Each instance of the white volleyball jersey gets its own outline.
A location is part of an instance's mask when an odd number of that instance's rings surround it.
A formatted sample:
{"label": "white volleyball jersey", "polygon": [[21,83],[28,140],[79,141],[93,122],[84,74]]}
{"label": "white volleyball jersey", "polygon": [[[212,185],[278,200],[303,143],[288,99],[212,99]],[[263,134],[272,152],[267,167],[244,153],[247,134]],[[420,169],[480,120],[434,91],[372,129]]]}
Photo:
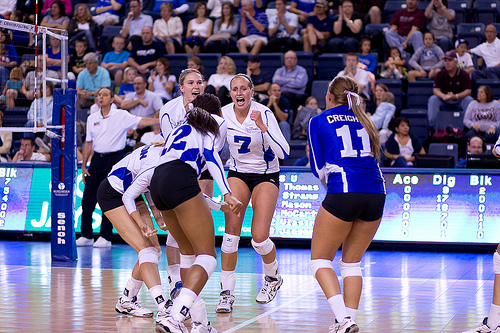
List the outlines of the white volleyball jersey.
{"label": "white volleyball jersey", "polygon": [[173,130],[168,136],[163,150],[159,159],[158,165],[176,160],[180,160],[191,166],[199,177],[206,164],[210,173],[218,185],[222,195],[229,193],[230,189],[225,176],[223,164],[215,147],[215,138],[211,133],[204,135],[196,131],[194,127],[185,122]]}
{"label": "white volleyball jersey", "polygon": [[[135,198],[144,193],[149,191],[148,188],[156,166],[158,165],[158,160],[164,147],[155,147],[151,145],[146,145],[135,150],[131,153],[125,156],[124,158],[114,165],[108,176],[108,180],[112,187],[118,192],[123,194],[122,199],[129,214],[137,210],[135,203]],[[152,205],[152,201],[149,200],[149,196],[146,196],[150,205]]]}
{"label": "white volleyball jersey", "polygon": [[[252,173],[265,174],[279,172],[279,163],[278,158],[285,159],[289,154],[290,148],[281,131],[274,115],[270,109],[259,103],[252,101],[246,118],[241,124],[237,119],[234,110],[234,102],[222,108],[222,113],[227,125],[227,139],[230,149],[229,168],[234,171],[246,173]],[[261,111],[262,120],[268,130],[264,133],[257,127],[254,121],[250,119],[250,115],[253,110]]]}
{"label": "white volleyball jersey", "polygon": [[160,121],[161,134],[165,139],[171,131],[185,120],[186,111],[184,105],[183,96],[180,96],[166,103],[160,110],[159,117]]}

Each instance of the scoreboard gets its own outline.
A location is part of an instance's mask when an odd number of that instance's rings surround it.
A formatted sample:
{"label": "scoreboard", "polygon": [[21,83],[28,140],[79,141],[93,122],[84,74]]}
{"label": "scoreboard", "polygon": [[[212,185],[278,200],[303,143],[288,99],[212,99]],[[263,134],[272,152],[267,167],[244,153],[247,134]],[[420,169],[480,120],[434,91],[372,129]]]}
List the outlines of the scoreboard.
{"label": "scoreboard", "polygon": [[[383,218],[374,240],[400,242],[424,242],[497,244],[500,240],[500,170],[428,169],[409,168],[405,169],[385,168],[383,171],[386,182],[387,194]],[[0,164],[0,231],[37,232],[50,232],[51,221],[50,214],[50,168],[46,166],[11,164]],[[280,188],[278,200],[270,231],[270,237],[297,239],[311,239],[316,214],[326,194],[326,189],[308,168],[282,167],[280,174]],[[75,223],[76,232],[80,231],[81,202],[84,186],[78,171]],[[251,237],[250,230],[253,213],[251,203],[246,212],[242,229],[242,237]],[[224,232],[224,215],[220,212],[213,212],[216,236],[221,236]],[[93,224],[94,232],[100,230],[101,212],[98,206],[93,215]],[[214,198],[220,200],[222,196],[215,185]]]}

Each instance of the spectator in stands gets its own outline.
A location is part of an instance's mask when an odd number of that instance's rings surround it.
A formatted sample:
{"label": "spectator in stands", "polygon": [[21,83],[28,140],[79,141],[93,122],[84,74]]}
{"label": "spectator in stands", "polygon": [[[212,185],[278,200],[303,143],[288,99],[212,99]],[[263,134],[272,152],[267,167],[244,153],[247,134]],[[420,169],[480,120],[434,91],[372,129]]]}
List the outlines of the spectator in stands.
{"label": "spectator in stands", "polygon": [[[265,10],[265,0],[253,0],[254,5],[256,10],[260,12],[264,12]],[[234,7],[239,10],[242,8],[243,4],[243,2],[239,0],[234,0],[233,3]]]}
{"label": "spectator in stands", "polygon": [[84,4],[77,4],[74,15],[69,24],[69,46],[74,47],[77,40],[81,39],[85,39],[87,43],[88,48],[90,52],[96,52],[96,39],[98,31],[97,25],[89,11],[88,7]]}
{"label": "spectator in stands", "polygon": [[486,64],[487,68],[484,70],[476,70],[471,73],[472,80],[476,81],[478,79],[500,79],[500,40],[497,36],[497,31],[495,26],[491,24],[487,25],[485,30],[486,42],[483,43],[471,49],[470,52],[479,56],[483,58]]}
{"label": "spectator in stands", "polygon": [[68,74],[68,79],[75,81],[78,74],[86,68],[85,63],[83,59],[87,53],[87,42],[82,39],[75,42],[75,53],[71,55],[69,62],[69,68],[70,72]]}
{"label": "spectator in stands", "polygon": [[[138,74],[136,69],[132,67],[127,67],[124,71],[124,77],[122,82],[119,88],[119,92],[118,94],[121,99],[123,99],[124,98],[126,94],[134,92],[134,85],[133,83],[134,79]],[[116,100],[116,95],[115,98]]]}
{"label": "spectator in stands", "polygon": [[366,111],[369,116],[373,115],[378,107],[382,102],[382,100],[384,97],[384,93],[389,91],[388,87],[384,84],[382,83],[376,83],[374,92],[373,97],[373,101],[370,102],[367,106]]}
{"label": "spectator in stands", "polygon": [[463,121],[464,125],[469,129],[465,136],[466,139],[479,135],[483,137],[486,143],[495,143],[499,135],[498,129],[500,125],[500,102],[494,99],[492,91],[490,87],[486,85],[481,85],[477,91],[477,99],[470,102],[465,113]]}
{"label": "spectator in stands", "polygon": [[195,12],[195,18],[189,21],[187,28],[186,34],[186,38],[184,42],[184,47],[186,52],[192,56],[196,55],[202,51],[206,40],[212,35],[213,29],[213,21],[207,17],[207,8],[205,2],[198,2],[195,6],[194,10]]}
{"label": "spectator in stands", "polygon": [[16,67],[11,70],[9,78],[0,97],[1,103],[5,103],[7,108],[15,107],[15,101],[18,97],[18,96],[23,84],[23,76],[22,71],[20,67]]}
{"label": "spectator in stands", "polygon": [[[61,12],[66,14],[64,15],[68,16],[71,15],[71,14],[73,10],[73,5],[71,1],[72,0],[61,0],[64,5],[64,11]],[[43,1],[43,6],[41,10],[41,14],[44,15],[45,15],[48,10],[51,10],[52,5],[54,2],[54,0],[45,0],[47,1]]]}
{"label": "spectator in stands", "polygon": [[140,0],[130,0],[129,7],[130,7],[130,11],[127,15],[126,19],[124,20],[123,25],[121,32],[121,36],[128,39],[128,50],[131,50],[134,45],[140,43],[141,39],[141,32],[144,27],[148,27],[153,28],[153,20],[151,16],[142,13],[142,6]]}
{"label": "spectator in stands", "polygon": [[111,80],[114,80],[116,89],[120,88],[124,75],[124,71],[128,65],[128,61],[130,54],[128,51],[124,50],[126,43],[125,38],[116,34],[113,38],[112,47],[114,51],[107,52],[104,57],[101,63],[101,67],[105,68],[109,72]]}
{"label": "spectator in stands", "polygon": [[363,25],[362,19],[354,10],[353,0],[343,0],[340,5],[338,17],[333,26],[333,34],[328,44],[330,52],[335,53],[341,53],[356,52],[359,46],[359,42]]}
{"label": "spectator in stands", "polygon": [[424,33],[424,46],[418,48],[410,59],[409,64],[415,70],[410,70],[408,73],[408,81],[414,81],[418,78],[426,78],[433,79],[438,72],[444,67],[444,54],[440,47],[435,42],[434,36],[431,31]]}
{"label": "spectator in stands", "polygon": [[396,108],[394,104],[394,94],[389,91],[383,93],[380,103],[376,109],[374,114],[369,117],[373,122],[377,128],[379,134],[379,138],[380,144],[384,144],[392,132],[389,130],[389,126],[390,122],[395,114]]}
{"label": "spectator in stands", "polygon": [[334,21],[328,14],[327,16],[328,5],[326,0],[316,0],[314,10],[314,15],[309,15],[306,24],[306,28],[301,31],[303,38],[303,50],[313,52],[315,57],[322,53],[322,51],[326,46],[333,30]]}
{"label": "spectator in stands", "polygon": [[[202,59],[197,56],[192,56],[194,57],[190,57],[187,62],[187,68],[190,69],[195,69],[199,71],[203,76],[204,74],[204,68],[202,64]],[[204,81],[206,81],[206,79],[204,76]]]}
{"label": "spectator in stands", "polygon": [[21,140],[20,150],[16,153],[12,159],[12,162],[22,162],[26,161],[35,162],[50,162],[50,154],[44,154],[35,152],[35,148],[36,148],[34,139],[30,137],[26,137]]}
{"label": "spectator in stands", "polygon": [[391,78],[402,79],[407,76],[407,71],[405,67],[406,60],[401,57],[401,53],[397,47],[390,47],[387,51],[387,59],[384,64],[385,70],[379,75],[383,78]]}
{"label": "spectator in stands", "polygon": [[[467,155],[470,154],[481,154],[483,153],[485,149],[485,145],[482,137],[480,136],[472,136],[468,138],[467,143]],[[459,161],[458,162],[455,167],[458,168],[465,168],[467,164],[467,158],[466,158]]]}
{"label": "spectator in stands", "polygon": [[434,95],[429,98],[428,103],[428,118],[430,127],[436,130],[436,118],[441,106],[443,105],[455,107],[460,107],[463,111],[467,110],[468,105],[473,99],[471,96],[471,81],[468,73],[457,66],[458,62],[456,53],[452,51],[448,51],[445,55],[445,68],[440,71],[434,78],[433,91]]}
{"label": "spectator in stands", "polygon": [[385,0],[358,0],[355,4],[354,10],[360,15],[363,20],[363,22],[375,24],[379,24],[382,23],[382,12],[385,4]]}
{"label": "spectator in stands", "polygon": [[149,73],[149,70],[155,67],[156,63],[156,59],[164,56],[165,52],[165,47],[162,42],[153,40],[153,35],[151,27],[143,27],[142,29],[141,42],[134,46],[131,52],[128,60],[129,66],[136,68],[139,73],[143,75]]}
{"label": "spectator in stands", "polygon": [[290,106],[290,103],[287,98],[281,96],[281,89],[279,84],[274,83],[269,86],[268,92],[269,98],[262,100],[260,103],[267,106],[273,113],[278,123],[280,129],[283,135],[287,142],[290,142],[291,136],[291,124],[293,120],[293,111]]}
{"label": "spectator in stands", "polygon": [[414,51],[423,46],[423,37],[421,31],[425,26],[425,18],[424,11],[417,8],[418,0],[406,0],[407,8],[396,11],[390,22],[390,29],[385,32],[385,37],[388,45],[392,47],[397,47],[402,55],[402,58],[406,58],[405,50],[410,46],[412,46]]}
{"label": "spectator in stands", "polygon": [[[205,43],[205,49],[209,52],[226,54],[232,49],[236,47],[236,43],[240,25],[240,17],[234,17],[234,8],[231,2],[224,2],[222,5],[222,12],[220,18],[216,19],[214,25],[214,32]],[[219,0],[215,0],[217,3]]]}
{"label": "spectator in stands", "polygon": [[290,7],[290,12],[295,14],[298,15],[299,20],[299,24],[300,23],[305,26],[308,18],[311,16],[316,15],[315,10],[315,2],[313,2],[305,0],[292,0]]}
{"label": "spectator in stands", "polygon": [[299,42],[300,36],[298,30],[298,16],[286,10],[287,0],[276,0],[275,4],[277,12],[276,15],[269,15],[268,18],[269,24],[268,28],[269,38],[268,48],[274,52],[278,52],[292,50],[299,50]]}
{"label": "spectator in stands", "polygon": [[[215,20],[221,17],[222,13],[222,9],[223,1],[219,0],[208,0],[207,4],[207,8],[211,11],[209,16],[212,20],[216,21]],[[232,2],[225,0],[224,2],[230,3],[232,8],[233,7]]]}
{"label": "spectator in stands", "polygon": [[274,74],[272,82],[280,85],[281,89],[281,94],[289,100],[291,107],[294,112],[297,110],[298,106],[303,104],[308,96],[304,95],[308,80],[308,76],[305,68],[297,64],[298,60],[295,51],[289,51],[284,54],[284,66],[277,69]]}
{"label": "spectator in stands", "polygon": [[455,17],[455,10],[447,8],[447,0],[432,0],[426,8],[424,13],[428,23],[427,27],[434,35],[438,45],[445,52],[453,49],[453,29]]}
{"label": "spectator in stands", "polygon": [[[16,46],[21,47],[25,47],[32,46],[34,39],[34,35],[30,33],[24,31],[18,30],[10,30],[10,39]],[[29,18],[30,15],[26,14],[23,14],[23,11],[18,8],[10,14],[10,20],[23,23],[34,24],[34,19],[32,22]],[[25,13],[34,13],[36,10],[30,11],[25,10]]]}
{"label": "spectator in stands", "polygon": [[50,28],[55,28],[63,30],[67,30],[69,26],[69,18],[65,14],[65,10],[63,2],[59,0],[55,0],[50,7],[51,11],[50,15],[45,16],[40,24],[42,26]]}
{"label": "spectator in stands", "polygon": [[455,44],[455,52],[457,53],[458,63],[458,67],[465,70],[468,74],[472,74],[470,73],[475,70],[471,55],[470,54],[467,50],[468,44],[468,42],[464,39],[458,39]]}
{"label": "spectator in stands", "polygon": [[125,3],[125,0],[98,0],[97,4],[95,8],[96,15],[94,17],[95,22],[99,25],[102,25],[103,27],[113,25],[119,23],[119,18],[120,12],[122,8]]}
{"label": "spectator in stands", "polygon": [[164,42],[167,55],[176,53],[176,50],[181,50],[183,29],[183,23],[179,17],[172,17],[173,9],[172,4],[167,2],[160,5],[161,18],[155,21],[153,27],[153,31],[154,37],[158,38]]}
{"label": "spectator in stands", "polygon": [[386,142],[386,148],[384,154],[384,156],[390,160],[390,167],[412,167],[415,159],[414,153],[425,154],[425,151],[420,140],[417,136],[410,132],[409,120],[404,117],[400,117],[395,120],[395,132],[391,134],[391,135]]}
{"label": "spectator in stands", "polygon": [[310,167],[309,156],[310,151],[309,144],[307,141],[305,148],[305,156],[304,156],[300,158],[295,161],[294,166],[303,166]]}
{"label": "spectator in stands", "polygon": [[211,75],[208,81],[207,87],[205,89],[205,93],[209,93],[217,96],[220,101],[222,106],[229,104],[232,100],[229,95],[230,87],[230,82],[233,77],[236,73],[236,66],[234,62],[230,57],[226,56],[222,56],[219,61],[216,73]]}
{"label": "spectator in stands", "polygon": [[[42,64],[43,60],[43,56],[38,54],[38,64],[37,71],[31,71],[27,73],[20,91],[21,94],[18,98],[18,100],[21,100],[23,96],[29,101],[31,101],[34,99],[35,87],[37,90],[38,95],[39,93],[39,88],[42,81],[43,75],[43,68]],[[58,79],[58,73],[52,70],[46,70],[46,78]],[[7,101],[13,97],[6,96],[6,103],[8,103]],[[36,79],[38,87],[35,85],[35,77]],[[11,102],[14,103],[14,101]]]}
{"label": "spectator in stands", "polygon": [[310,119],[316,115],[321,113],[322,111],[318,106],[318,102],[315,96],[310,96],[306,99],[305,106],[300,105],[297,110],[297,115],[293,124],[291,136],[292,136],[292,140],[307,140],[308,126]]}
{"label": "spectator in stands", "polygon": [[[2,132],[4,131],[0,132],[0,162],[7,162],[10,160],[10,156],[9,156],[12,145],[12,132]],[[0,111],[0,127],[4,126],[3,125],[4,115],[3,111]]]}
{"label": "spectator in stands", "polygon": [[[61,65],[62,61],[61,50],[61,43],[60,39],[53,36],[49,36],[49,41],[50,45],[46,51],[46,63],[47,69],[55,71],[58,73],[59,79],[61,76]],[[69,53],[69,48],[68,51]]]}
{"label": "spectator in stands", "polygon": [[83,60],[84,60],[86,67],[78,76],[76,85],[77,89],[77,108],[81,109],[90,107],[94,102],[95,93],[102,87],[109,87],[111,83],[109,72],[105,69],[98,65],[98,58],[96,54],[91,52],[84,56]]}
{"label": "spectator in stands", "polygon": [[273,73],[268,72],[261,69],[261,62],[259,57],[250,55],[247,61],[247,66],[246,73],[251,79],[254,84],[254,99],[260,101],[265,98],[269,97],[267,94],[273,78]]}
{"label": "spectator in stands", "polygon": [[358,67],[366,70],[372,73],[372,74],[376,75],[377,65],[377,57],[371,53],[371,40],[368,38],[363,38],[359,44],[359,51],[358,56],[359,60]]}
{"label": "spectator in stands", "polygon": [[237,45],[240,53],[248,53],[248,47],[252,48],[250,52],[253,56],[259,54],[262,48],[268,44],[268,22],[266,13],[256,11],[255,9],[253,0],[242,0],[242,7],[240,10],[241,21],[240,22],[240,32],[243,37],[238,40]]}
{"label": "spectator in stands", "polygon": [[369,81],[368,79],[368,75],[366,71],[357,67],[359,59],[357,54],[351,52],[346,54],[345,61],[346,66],[344,70],[340,71],[337,76],[348,76],[352,78],[357,82],[360,94],[366,101],[370,101],[370,93],[368,85]]}
{"label": "spectator in stands", "polygon": [[176,84],[176,79],[175,75],[171,75],[171,71],[170,62],[165,58],[159,58],[156,62],[155,69],[151,71],[151,74],[148,80],[148,90],[153,92],[160,96],[165,104],[172,99],[172,94]]}
{"label": "spectator in stands", "polygon": [[0,2],[0,15],[3,15],[4,18],[9,19],[10,16],[13,11],[16,10],[16,1],[14,0],[8,0]]}
{"label": "spectator in stands", "polygon": [[163,3],[170,3],[173,7],[173,14],[176,16],[181,16],[189,10],[189,6],[187,0],[155,0],[154,3],[153,12],[159,12],[161,8],[160,8]]}
{"label": "spectator in stands", "polygon": [[144,76],[139,75],[134,78],[134,93],[128,93],[121,104],[121,108],[128,111],[132,114],[141,117],[151,117],[155,112],[160,110],[163,105],[161,98],[159,95],[146,89],[147,87],[147,82]]}
{"label": "spectator in stands", "polygon": [[[34,127],[36,121],[37,127],[42,127],[46,125],[52,125],[53,107],[53,101],[54,83],[49,80],[46,84],[45,95],[46,119],[46,123],[44,123],[45,116],[44,111],[44,98],[43,94],[40,94],[40,97],[33,101],[27,114],[27,120],[26,127]],[[26,135],[35,139],[35,133],[27,133]],[[37,109],[36,114],[36,119],[35,116],[35,104]]]}

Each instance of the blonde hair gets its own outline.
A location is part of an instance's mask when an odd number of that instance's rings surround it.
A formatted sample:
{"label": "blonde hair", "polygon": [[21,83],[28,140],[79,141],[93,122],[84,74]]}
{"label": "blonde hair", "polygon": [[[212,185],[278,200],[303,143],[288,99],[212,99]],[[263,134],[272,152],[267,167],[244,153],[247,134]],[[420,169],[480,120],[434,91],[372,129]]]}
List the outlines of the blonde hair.
{"label": "blonde hair", "polygon": [[394,103],[395,98],[393,93],[389,91],[385,92],[384,93],[382,96],[381,102],[386,102],[391,104],[395,104]]}
{"label": "blonde hair", "polygon": [[124,71],[123,80],[121,81],[125,84],[129,84],[132,82],[128,82],[128,80],[127,76],[128,72],[133,71],[134,73],[135,71],[136,77],[138,73],[136,69],[132,67],[127,67]]}
{"label": "blonde hair", "polygon": [[224,59],[226,60],[228,69],[229,75],[235,75],[236,73],[236,66],[232,58],[231,58],[227,56],[222,56],[220,59],[219,64],[218,64],[216,73],[219,74],[223,74],[221,68],[221,60]]}
{"label": "blonde hair", "polygon": [[[355,80],[346,76],[338,76],[329,83],[328,91],[332,94],[335,104],[352,105],[352,110],[354,114],[363,127],[367,131],[372,142],[371,152],[376,160],[380,160],[380,146],[378,134],[378,131],[374,124],[362,109],[360,105],[356,105],[355,97],[347,94],[343,91],[355,92],[353,93],[359,94],[359,87]],[[350,104],[347,98],[351,99]]]}
{"label": "blonde hair", "polygon": [[22,71],[20,67],[16,67],[12,69],[9,78],[10,80],[19,81],[23,79],[23,75]]}

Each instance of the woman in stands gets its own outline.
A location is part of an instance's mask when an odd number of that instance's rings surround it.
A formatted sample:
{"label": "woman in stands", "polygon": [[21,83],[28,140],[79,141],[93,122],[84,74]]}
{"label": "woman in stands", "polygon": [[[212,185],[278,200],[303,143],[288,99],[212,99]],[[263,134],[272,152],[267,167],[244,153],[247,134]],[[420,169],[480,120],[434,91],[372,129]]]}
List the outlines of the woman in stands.
{"label": "woman in stands", "polygon": [[164,57],[157,59],[155,67],[150,76],[148,80],[148,90],[149,90],[159,95],[162,99],[165,104],[172,99],[172,95],[176,84],[176,79],[174,75],[171,75],[171,69],[170,62]]}
{"label": "woman in stands", "polygon": [[[276,249],[269,236],[269,231],[279,192],[279,163],[278,158],[284,159],[288,156],[290,148],[282,134],[274,115],[267,107],[252,100],[254,92],[254,85],[250,78],[242,73],[232,77],[230,84],[230,93],[233,103],[222,108],[222,113],[227,125],[227,136],[230,152],[228,180],[234,195],[242,201],[245,209],[252,198],[253,217],[252,222],[252,246],[262,258],[265,276],[263,286],[256,299],[257,303],[268,303],[274,299],[282,283],[282,279],[278,272],[278,262],[276,258]],[[232,311],[232,305],[235,299],[234,294],[236,279],[234,272],[236,267],[238,244],[242,226],[244,215],[225,214],[225,231],[221,248],[221,264],[222,268],[221,281],[221,292],[216,312],[223,313]]]}
{"label": "woman in stands", "polygon": [[186,31],[186,38],[184,42],[184,48],[187,53],[193,56],[199,53],[203,50],[204,44],[208,37],[212,36],[213,28],[213,21],[207,17],[207,8],[205,2],[198,2],[194,9],[195,15],[196,17],[188,22],[188,25]]}
{"label": "woman in stands", "polygon": [[[360,107],[360,99],[357,82],[348,77],[337,77],[330,83],[326,97],[326,106],[327,110],[311,119],[309,126],[310,163],[312,171],[327,188],[327,194],[317,214],[314,226],[311,248],[311,270],[322,288],[336,318],[335,322],[330,328],[331,332],[359,332],[355,320],[361,294],[362,282],[360,263],[362,257],[372,240],[380,223],[385,202],[385,182],[378,164],[380,149],[377,129]],[[342,258],[340,262],[340,269],[344,282],[344,296],[342,296],[338,279],[332,267],[332,260],[342,244]]]}
{"label": "woman in stands", "polygon": [[77,4],[75,11],[74,16],[69,23],[69,34],[70,42],[69,40],[70,47],[74,47],[76,40],[84,38],[86,41],[90,52],[96,52],[96,45],[95,36],[97,36],[98,27],[93,18],[86,4]]}
{"label": "woman in stands", "polygon": [[49,28],[55,28],[63,30],[67,30],[69,26],[70,20],[65,14],[65,7],[63,2],[59,0],[55,0],[50,7],[51,10],[50,15],[46,15],[43,19],[40,25]]}
{"label": "woman in stands", "polygon": [[226,56],[222,56],[219,61],[217,68],[217,72],[209,77],[208,83],[206,88],[206,92],[213,94],[217,96],[221,102],[221,105],[224,106],[230,103],[231,99],[229,96],[230,82],[232,78],[236,73],[236,66],[234,62],[230,57]]}
{"label": "woman in stands", "polygon": [[395,167],[412,167],[415,160],[414,154],[419,153],[424,155],[425,151],[418,137],[410,132],[409,120],[404,117],[400,117],[395,120],[395,132],[390,135],[386,142],[386,148],[384,154],[386,158],[390,160],[390,166]]}
{"label": "woman in stands", "polygon": [[224,169],[220,158],[214,148],[215,140],[219,133],[219,126],[216,120],[205,110],[196,107],[187,112],[185,121],[172,131],[168,136],[158,166],[155,171],[151,183],[151,192],[154,202],[164,217],[169,230],[178,242],[182,257],[181,261],[184,266],[189,268],[184,276],[183,287],[175,300],[169,316],[165,318],[160,318],[157,324],[157,332],[188,332],[183,323],[190,309],[193,322],[191,332],[215,332],[207,320],[199,325],[194,325],[198,320],[195,316],[199,307],[204,307],[204,303],[199,296],[202,289],[214,270],[217,263],[216,257],[213,221],[209,207],[206,202],[198,184],[198,178],[201,172],[201,166],[205,164],[217,183],[224,198],[232,212],[237,214],[242,209],[242,204],[231,194],[231,190],[225,176]]}
{"label": "woman in stands", "polygon": [[214,36],[218,36],[222,37],[223,32],[227,34],[229,38],[210,38],[206,41],[205,46],[207,51],[213,53],[220,53],[225,54],[236,47],[237,36],[239,31],[240,22],[240,18],[234,16],[234,8],[231,2],[224,2],[222,5],[221,17],[216,19],[214,25]]}
{"label": "woman in stands", "polygon": [[500,128],[500,102],[494,99],[490,86],[486,85],[481,85],[477,91],[477,99],[471,102],[468,106],[464,116],[464,124],[469,130],[465,136],[466,140],[474,136],[483,136],[486,143],[494,143],[499,134],[497,128]]}

